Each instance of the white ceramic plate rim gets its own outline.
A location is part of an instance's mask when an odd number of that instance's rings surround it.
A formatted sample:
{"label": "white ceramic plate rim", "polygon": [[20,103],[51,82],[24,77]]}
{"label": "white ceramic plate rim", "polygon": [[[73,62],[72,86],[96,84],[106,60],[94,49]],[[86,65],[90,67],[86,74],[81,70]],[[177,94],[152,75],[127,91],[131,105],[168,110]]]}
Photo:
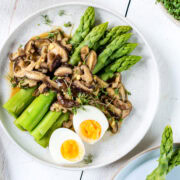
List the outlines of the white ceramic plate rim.
{"label": "white ceramic plate rim", "polygon": [[[123,169],[124,171],[124,167],[125,168],[132,162],[141,156],[147,153],[148,152],[155,150],[160,148],[160,145],[156,146],[155,146],[147,149],[141,152],[134,156],[126,162],[123,166],[118,169],[117,174],[116,172],[112,179],[114,180],[119,174]],[[173,143],[173,146],[176,147],[180,147],[180,143]]]}
{"label": "white ceramic plate rim", "polygon": [[43,11],[48,10],[54,8],[58,6],[73,5],[77,5],[92,6],[106,11],[121,19],[131,26],[132,26],[134,30],[135,30],[145,43],[148,48],[152,58],[155,70],[154,72],[157,74],[153,75],[157,78],[155,79],[156,89],[156,98],[154,101],[154,105],[153,110],[151,113],[151,121],[147,121],[146,127],[144,127],[144,131],[137,137],[135,142],[129,146],[126,152],[119,157],[117,157],[111,160],[97,165],[84,167],[68,167],[58,166],[45,161],[39,159],[26,151],[19,143],[15,141],[13,137],[9,135],[9,134],[3,125],[0,121],[1,126],[7,135],[17,146],[17,147],[31,158],[49,166],[54,167],[59,169],[70,170],[84,170],[98,168],[104,166],[105,166],[114,162],[121,158],[131,151],[141,141],[147,132],[151,125],[153,121],[159,102],[159,73],[156,61],[153,53],[150,47],[150,46],[140,31],[136,28],[134,24],[117,12],[104,7],[103,6],[96,3],[84,2],[77,2],[72,1],[72,2],[63,3],[59,3],[54,5],[47,8],[44,8],[37,11],[23,20],[10,34],[6,40],[5,40],[1,49],[0,52],[2,51],[7,41],[9,41],[11,37],[28,19],[33,17],[37,14]]}

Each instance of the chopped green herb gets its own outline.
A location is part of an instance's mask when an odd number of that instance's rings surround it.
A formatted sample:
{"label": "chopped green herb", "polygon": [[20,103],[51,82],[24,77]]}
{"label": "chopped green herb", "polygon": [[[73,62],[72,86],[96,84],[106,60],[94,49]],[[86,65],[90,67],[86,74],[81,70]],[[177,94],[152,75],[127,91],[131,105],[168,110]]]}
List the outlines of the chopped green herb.
{"label": "chopped green herb", "polygon": [[70,21],[66,23],[65,22],[64,27],[71,27],[72,25],[72,23]]}
{"label": "chopped green herb", "polygon": [[57,80],[58,78],[59,77],[55,76],[54,75],[53,80]]}
{"label": "chopped green herb", "polygon": [[117,87],[114,91],[117,96],[119,93],[119,89]]}
{"label": "chopped green herb", "polygon": [[63,10],[59,10],[59,14],[58,12],[59,16],[63,16],[65,13],[65,11]]}
{"label": "chopped green herb", "polygon": [[37,24],[37,26],[40,26],[40,24]]}
{"label": "chopped green herb", "polygon": [[58,34],[58,32],[49,32],[48,34],[48,38],[54,38],[54,36]]}
{"label": "chopped green herb", "polygon": [[132,95],[130,94],[132,93],[127,90],[125,90],[128,95]]}
{"label": "chopped green herb", "polygon": [[42,16],[44,20],[44,24],[50,25],[51,23],[52,25],[52,21],[50,20],[48,15],[42,15]]}
{"label": "chopped green herb", "polygon": [[85,105],[89,103],[89,98],[87,94],[83,93],[78,93],[78,97],[80,101],[81,105]]}
{"label": "chopped green herb", "polygon": [[37,40],[41,38],[39,37],[38,35],[36,38]]}
{"label": "chopped green herb", "polygon": [[93,159],[93,155],[91,154],[87,154],[89,155],[85,156],[84,160],[83,160],[85,164],[87,164],[92,163]]}
{"label": "chopped green herb", "polygon": [[77,107],[73,107],[72,109],[72,113],[75,114],[77,114]]}
{"label": "chopped green herb", "polygon": [[68,86],[67,91],[69,96],[72,96],[71,88],[69,87]]}
{"label": "chopped green herb", "polygon": [[20,43],[19,48],[22,48],[24,46],[21,44]]}
{"label": "chopped green herb", "polygon": [[100,88],[100,92],[106,95],[108,95],[107,91],[105,91],[105,88]]}

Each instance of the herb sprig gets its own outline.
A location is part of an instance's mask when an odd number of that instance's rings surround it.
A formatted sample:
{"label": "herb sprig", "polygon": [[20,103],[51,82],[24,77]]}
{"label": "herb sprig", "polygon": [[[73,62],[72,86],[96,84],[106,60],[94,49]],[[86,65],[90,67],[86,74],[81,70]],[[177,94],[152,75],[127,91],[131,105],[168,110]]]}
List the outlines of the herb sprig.
{"label": "herb sprig", "polygon": [[49,17],[46,13],[45,15],[41,15],[44,21],[44,24],[51,25],[52,23],[52,19],[51,21]]}

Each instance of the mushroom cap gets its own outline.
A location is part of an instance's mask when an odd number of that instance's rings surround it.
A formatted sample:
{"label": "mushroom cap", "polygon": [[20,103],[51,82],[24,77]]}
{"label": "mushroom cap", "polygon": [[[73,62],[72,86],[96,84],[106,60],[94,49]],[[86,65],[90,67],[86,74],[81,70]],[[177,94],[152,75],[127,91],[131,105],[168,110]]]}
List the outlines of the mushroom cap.
{"label": "mushroom cap", "polygon": [[55,76],[64,76],[69,75],[73,73],[73,71],[70,67],[62,66],[57,69],[56,70],[54,73]]}

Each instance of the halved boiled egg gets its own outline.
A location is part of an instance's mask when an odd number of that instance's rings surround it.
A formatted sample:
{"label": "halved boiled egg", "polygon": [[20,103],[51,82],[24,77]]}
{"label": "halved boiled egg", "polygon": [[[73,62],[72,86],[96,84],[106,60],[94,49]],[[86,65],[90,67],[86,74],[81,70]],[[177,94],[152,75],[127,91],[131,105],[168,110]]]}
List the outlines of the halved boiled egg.
{"label": "halved boiled egg", "polygon": [[49,144],[49,147],[50,153],[52,157],[57,163],[62,164],[69,164],[76,163],[82,160],[84,156],[85,152],[84,144],[82,142],[79,136],[74,132],[73,131],[66,128],[60,128],[56,130],[55,130],[51,136]]}
{"label": "halved boiled egg", "polygon": [[78,109],[76,114],[73,117],[73,125],[76,132],[81,138],[81,139],[87,143],[92,144],[93,144],[100,140],[108,128],[108,121],[105,115],[97,108],[92,106],[86,105],[87,106],[83,106],[83,108]]}

